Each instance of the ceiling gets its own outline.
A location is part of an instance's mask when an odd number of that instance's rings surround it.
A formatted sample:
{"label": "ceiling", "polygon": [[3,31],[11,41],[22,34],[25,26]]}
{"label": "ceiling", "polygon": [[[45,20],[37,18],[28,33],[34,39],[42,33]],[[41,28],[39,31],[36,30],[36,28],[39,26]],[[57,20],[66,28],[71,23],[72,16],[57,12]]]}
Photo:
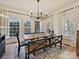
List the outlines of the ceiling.
{"label": "ceiling", "polygon": [[[16,9],[24,11],[26,11],[30,12],[31,11],[36,13],[37,11],[37,0],[0,0],[0,4],[10,7]],[[61,8],[74,2],[76,1],[74,0],[40,0],[39,5],[40,11],[42,11],[44,13],[48,13],[57,9]]]}

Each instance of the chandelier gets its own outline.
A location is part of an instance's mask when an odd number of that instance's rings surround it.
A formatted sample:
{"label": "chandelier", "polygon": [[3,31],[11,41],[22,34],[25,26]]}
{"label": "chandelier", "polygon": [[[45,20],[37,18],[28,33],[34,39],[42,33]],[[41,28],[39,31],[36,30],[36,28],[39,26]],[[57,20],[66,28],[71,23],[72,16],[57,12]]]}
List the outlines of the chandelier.
{"label": "chandelier", "polygon": [[31,17],[33,17],[37,19],[46,19],[47,17],[47,12],[44,16],[41,10],[41,13],[39,10],[39,4],[40,0],[37,0],[37,16],[33,16],[33,13],[31,11]]}

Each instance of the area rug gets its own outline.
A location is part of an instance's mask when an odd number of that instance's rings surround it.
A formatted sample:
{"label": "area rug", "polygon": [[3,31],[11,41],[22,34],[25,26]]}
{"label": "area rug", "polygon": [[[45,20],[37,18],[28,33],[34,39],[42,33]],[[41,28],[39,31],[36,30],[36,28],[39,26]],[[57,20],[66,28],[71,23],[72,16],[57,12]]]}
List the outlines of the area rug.
{"label": "area rug", "polygon": [[[46,52],[42,51],[44,50],[37,51],[35,56],[32,54],[30,54],[30,59],[54,59],[54,57],[63,52],[66,48],[67,47],[63,47],[63,49],[61,49],[58,47],[53,47],[51,48],[46,48]],[[25,50],[23,46],[20,51],[20,56],[18,58],[17,53],[18,55],[17,51],[17,47],[18,46],[14,47],[12,58],[13,59],[25,59]]]}

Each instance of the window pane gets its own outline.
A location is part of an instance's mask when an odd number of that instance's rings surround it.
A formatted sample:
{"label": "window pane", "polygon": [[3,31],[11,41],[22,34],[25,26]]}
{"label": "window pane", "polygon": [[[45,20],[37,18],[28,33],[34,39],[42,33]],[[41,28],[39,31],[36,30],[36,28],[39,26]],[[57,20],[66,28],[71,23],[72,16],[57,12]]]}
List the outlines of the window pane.
{"label": "window pane", "polygon": [[31,21],[25,21],[24,25],[25,23],[25,32],[23,33],[31,33]]}
{"label": "window pane", "polygon": [[19,22],[10,22],[10,26],[9,24],[10,28],[10,37],[12,37],[16,36],[16,32],[20,33],[19,32]]}
{"label": "window pane", "polygon": [[40,32],[40,22],[39,21],[35,21],[35,32]]}

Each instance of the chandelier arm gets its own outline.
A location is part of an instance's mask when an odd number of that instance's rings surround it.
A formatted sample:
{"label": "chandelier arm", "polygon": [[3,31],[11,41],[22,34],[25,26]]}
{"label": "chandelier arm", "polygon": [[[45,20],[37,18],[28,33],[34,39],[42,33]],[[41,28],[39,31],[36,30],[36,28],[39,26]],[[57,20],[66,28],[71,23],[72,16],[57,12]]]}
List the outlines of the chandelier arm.
{"label": "chandelier arm", "polygon": [[39,0],[37,0],[38,5],[37,8],[38,8],[37,15],[37,19],[39,19]]}
{"label": "chandelier arm", "polygon": [[38,15],[34,16],[33,15],[31,11],[31,16],[37,19],[46,19],[48,16],[46,12],[46,15],[43,15],[42,10],[41,13],[39,9],[40,5],[39,7],[40,0],[37,0],[37,13],[36,14]]}

